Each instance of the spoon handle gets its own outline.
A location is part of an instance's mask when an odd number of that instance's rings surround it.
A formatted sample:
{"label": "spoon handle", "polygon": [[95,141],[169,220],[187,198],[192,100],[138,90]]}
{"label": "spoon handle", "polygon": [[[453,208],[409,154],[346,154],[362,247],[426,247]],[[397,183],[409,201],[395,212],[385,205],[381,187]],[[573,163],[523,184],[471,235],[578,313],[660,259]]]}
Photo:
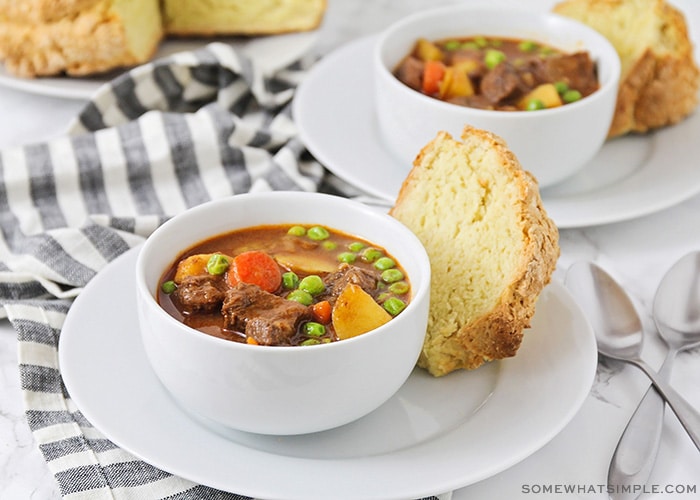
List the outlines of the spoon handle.
{"label": "spoon handle", "polygon": [[645,372],[652,382],[655,387],[666,401],[673,411],[698,449],[700,451],[700,413],[693,407],[674,389],[667,382],[663,381],[651,367],[641,359],[632,361],[635,365]]}
{"label": "spoon handle", "polygon": [[[647,391],[633,414],[624,430],[613,455],[608,472],[608,485],[630,486],[632,491],[635,486],[646,484],[653,468],[658,451],[661,439],[665,406],[665,401],[652,384]],[[673,361],[678,351],[671,349],[668,353],[658,373],[659,379],[665,382],[669,382]]]}

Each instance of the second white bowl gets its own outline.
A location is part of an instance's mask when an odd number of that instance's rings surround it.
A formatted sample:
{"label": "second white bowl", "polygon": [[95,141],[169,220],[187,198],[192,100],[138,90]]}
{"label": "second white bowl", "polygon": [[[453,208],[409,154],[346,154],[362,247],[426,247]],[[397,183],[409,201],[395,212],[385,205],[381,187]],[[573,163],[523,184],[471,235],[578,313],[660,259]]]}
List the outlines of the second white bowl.
{"label": "second white bowl", "polygon": [[[464,6],[450,6],[411,15],[387,28],[378,39],[373,58],[376,112],[382,138],[394,155],[409,168],[420,149],[442,129],[458,137],[466,124],[493,132],[504,138],[523,166],[536,177],[541,187],[552,185],[572,175],[592,159],[605,141],[615,107],[620,71],[619,57],[608,40],[584,24],[551,13]],[[587,50],[597,65],[600,88],[580,101],[555,108],[530,112],[520,111],[494,111],[470,108],[440,101],[413,90],[400,81],[391,73],[420,37],[431,40],[478,35],[536,40],[565,51]]]}

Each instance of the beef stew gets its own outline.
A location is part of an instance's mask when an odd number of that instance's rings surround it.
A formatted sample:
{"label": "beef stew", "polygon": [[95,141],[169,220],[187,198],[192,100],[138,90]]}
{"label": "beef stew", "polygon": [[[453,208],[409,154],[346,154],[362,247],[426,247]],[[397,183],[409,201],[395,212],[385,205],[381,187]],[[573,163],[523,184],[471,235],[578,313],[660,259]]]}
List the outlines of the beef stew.
{"label": "beef stew", "polygon": [[528,111],[552,108],[575,102],[589,95],[599,88],[596,65],[587,52],[566,53],[553,47],[530,40],[476,36],[468,38],[455,38],[433,41],[419,39],[411,51],[394,70],[394,75],[404,84],[421,93],[453,104],[482,109],[505,111]]}
{"label": "beef stew", "polygon": [[312,345],[331,342],[359,335],[385,323],[402,311],[410,301],[411,287],[405,272],[392,256],[383,249],[365,240],[321,226],[307,225],[272,225],[243,229],[220,235],[199,243],[181,254],[161,277],[157,301],[169,314],[191,327],[211,335],[229,340],[261,345],[280,346]]}

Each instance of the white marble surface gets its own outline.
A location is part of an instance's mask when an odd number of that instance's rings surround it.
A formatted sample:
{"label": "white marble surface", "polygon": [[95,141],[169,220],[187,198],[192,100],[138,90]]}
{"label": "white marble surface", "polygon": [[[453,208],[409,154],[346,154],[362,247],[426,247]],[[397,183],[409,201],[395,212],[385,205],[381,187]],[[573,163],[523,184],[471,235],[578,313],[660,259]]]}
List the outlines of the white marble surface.
{"label": "white marble surface", "polygon": [[[453,499],[537,498],[606,499],[604,492],[608,463],[618,437],[647,386],[643,376],[633,368],[602,362],[590,395],[571,423],[545,447],[518,465],[489,479],[454,492]],[[554,279],[562,280],[568,265],[579,259],[593,259],[612,273],[626,288],[638,305],[649,333],[644,352],[644,358],[657,368],[664,354],[663,344],[655,337],[650,314],[653,294],[665,270],[686,252],[700,248],[700,195],[672,208],[635,220],[598,227],[561,230],[562,253]],[[18,377],[15,334],[6,321],[0,321],[0,499],[59,499],[60,495],[25,422]],[[40,96],[0,87],[0,148],[47,139],[61,133],[83,102]],[[442,3],[458,3],[450,0],[377,0],[371,1],[329,0],[329,9],[320,34],[318,49],[323,54],[353,38],[378,31],[388,23],[412,11]],[[691,486],[696,492],[644,494],[646,500],[700,498],[700,456],[670,412],[666,420],[663,442],[650,483],[658,488]],[[695,405],[700,408],[700,351],[680,355],[674,372],[673,385]],[[674,4],[686,10],[693,33],[700,33],[700,6],[696,0],[673,0]],[[581,488],[571,494],[544,494],[537,488],[571,484]],[[529,0],[526,4],[538,9],[549,8],[553,0]],[[516,0],[491,0],[491,4],[513,5]]]}

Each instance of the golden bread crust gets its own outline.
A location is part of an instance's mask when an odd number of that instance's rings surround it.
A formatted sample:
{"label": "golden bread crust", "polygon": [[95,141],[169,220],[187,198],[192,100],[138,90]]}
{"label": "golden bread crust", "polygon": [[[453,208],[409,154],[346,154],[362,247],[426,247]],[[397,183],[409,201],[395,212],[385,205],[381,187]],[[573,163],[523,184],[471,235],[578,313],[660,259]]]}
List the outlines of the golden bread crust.
{"label": "golden bread crust", "polygon": [[[553,11],[578,20],[592,27],[608,38],[618,51],[622,65],[622,72],[615,115],[609,133],[609,138],[632,132],[646,132],[653,129],[677,123],[690,114],[698,104],[698,90],[700,86],[700,72],[693,58],[693,50],[684,16],[681,12],[663,0],[567,0],[554,6]],[[638,51],[629,49],[638,46]]]}
{"label": "golden bread crust", "polygon": [[[524,329],[529,327],[538,296],[551,278],[559,255],[558,230],[544,209],[534,177],[522,169],[516,158],[501,138],[485,131],[466,126],[460,143],[443,131],[419,153],[390,213],[414,232],[424,244],[431,260],[432,273],[430,318],[424,346],[417,364],[438,377],[459,369],[474,369],[489,361],[514,356],[521,345]],[[435,200],[443,201],[433,212],[430,208]]]}
{"label": "golden bread crust", "polygon": [[67,17],[69,18],[76,17],[80,12],[90,8],[103,0],[0,0],[0,21],[6,22],[27,23],[42,23],[55,21]]}
{"label": "golden bread crust", "polygon": [[4,61],[6,69],[16,75],[24,77],[47,76],[62,73],[75,76],[82,76],[107,71],[118,67],[135,65],[145,62],[154,54],[162,35],[159,25],[152,25],[150,33],[145,38],[147,45],[136,52],[132,47],[123,18],[113,9],[110,1],[96,2],[89,8],[74,16],[40,24],[11,22],[7,23],[0,22],[0,56]]}

